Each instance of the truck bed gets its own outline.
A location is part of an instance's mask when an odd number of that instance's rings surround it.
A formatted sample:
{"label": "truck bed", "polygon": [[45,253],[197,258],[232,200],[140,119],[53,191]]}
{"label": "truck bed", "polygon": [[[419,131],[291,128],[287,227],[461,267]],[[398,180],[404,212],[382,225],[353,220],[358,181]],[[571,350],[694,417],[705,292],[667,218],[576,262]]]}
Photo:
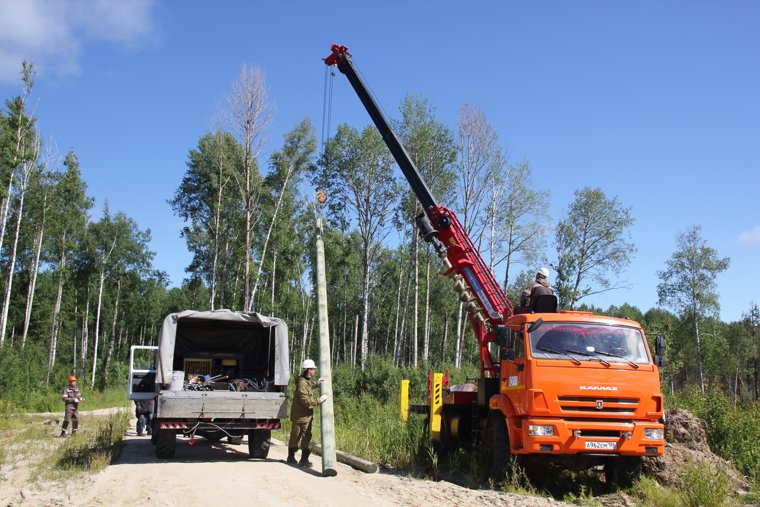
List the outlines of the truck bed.
{"label": "truck bed", "polygon": [[164,390],[159,393],[157,414],[160,419],[197,419],[201,418],[222,419],[282,419],[287,418],[287,401],[286,394],[282,392],[244,392],[222,391],[176,391]]}

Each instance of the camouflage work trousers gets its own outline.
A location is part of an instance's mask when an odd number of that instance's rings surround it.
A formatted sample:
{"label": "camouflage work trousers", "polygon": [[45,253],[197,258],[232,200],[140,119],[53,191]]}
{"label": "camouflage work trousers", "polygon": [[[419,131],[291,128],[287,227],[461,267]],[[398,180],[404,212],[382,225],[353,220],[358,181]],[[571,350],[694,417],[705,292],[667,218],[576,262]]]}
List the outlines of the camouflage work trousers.
{"label": "camouflage work trousers", "polygon": [[72,434],[77,432],[78,428],[78,406],[74,404],[66,404],[65,412],[64,421],[62,425],[62,432],[66,431],[68,427],[70,422],[72,423]]}
{"label": "camouflage work trousers", "polygon": [[299,443],[302,450],[308,450],[312,435],[312,417],[307,418],[302,418],[292,421],[292,425],[288,448],[293,449],[299,448]]}

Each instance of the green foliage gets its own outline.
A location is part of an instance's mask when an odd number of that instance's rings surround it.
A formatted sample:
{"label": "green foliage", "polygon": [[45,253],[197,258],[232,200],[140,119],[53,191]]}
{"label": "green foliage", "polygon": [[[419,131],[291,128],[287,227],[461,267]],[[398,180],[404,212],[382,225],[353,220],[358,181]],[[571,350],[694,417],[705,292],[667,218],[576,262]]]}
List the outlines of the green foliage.
{"label": "green foliage", "polygon": [[49,460],[55,470],[65,471],[86,472],[84,471],[96,472],[101,470],[113,462],[120,455],[123,444],[123,437],[129,425],[129,413],[124,410],[103,420],[98,420],[94,428],[85,428],[73,437],[65,441],[50,458]]}
{"label": "green foliage", "polygon": [[719,507],[727,504],[732,494],[732,489],[730,479],[723,471],[714,469],[707,464],[689,465],[682,471],[683,477],[683,486],[679,492],[683,507]]}
{"label": "green foliage", "polygon": [[616,288],[611,275],[619,275],[628,265],[636,247],[630,240],[630,228],[634,221],[630,208],[624,208],[617,198],[608,198],[601,189],[586,187],[575,192],[575,200],[570,204],[567,216],[558,223],[555,240],[558,260],[553,266],[557,274],[555,283],[561,306],[572,309],[578,301],[587,296]]}
{"label": "green foliage", "polygon": [[641,507],[682,507],[681,499],[677,491],[665,488],[660,485],[655,480],[648,477],[642,477],[633,487],[632,492],[640,501]]}
{"label": "green foliage", "polygon": [[750,478],[756,485],[760,484],[760,430],[760,405],[756,401],[734,409],[730,400],[720,392],[714,392],[703,395],[696,387],[682,391],[667,401],[670,405],[687,409],[706,421],[709,446],[713,452],[733,463],[740,472]]}

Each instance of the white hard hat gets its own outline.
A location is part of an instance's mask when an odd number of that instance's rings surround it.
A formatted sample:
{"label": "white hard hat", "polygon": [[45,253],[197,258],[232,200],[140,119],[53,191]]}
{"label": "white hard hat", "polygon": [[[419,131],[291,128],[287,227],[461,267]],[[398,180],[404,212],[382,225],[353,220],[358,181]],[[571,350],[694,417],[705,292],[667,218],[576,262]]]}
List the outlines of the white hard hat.
{"label": "white hard hat", "polygon": [[545,267],[541,267],[537,272],[537,274],[539,274],[548,279],[550,273],[549,270]]}
{"label": "white hard hat", "polygon": [[302,365],[302,369],[315,369],[317,368],[314,361],[311,359],[307,359],[303,361]]}

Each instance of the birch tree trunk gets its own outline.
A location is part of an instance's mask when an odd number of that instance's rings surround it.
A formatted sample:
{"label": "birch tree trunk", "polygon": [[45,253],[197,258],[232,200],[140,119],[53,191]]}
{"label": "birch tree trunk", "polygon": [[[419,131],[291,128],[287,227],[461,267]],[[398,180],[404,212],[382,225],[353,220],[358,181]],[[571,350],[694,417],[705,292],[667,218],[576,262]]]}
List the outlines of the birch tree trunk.
{"label": "birch tree trunk", "polygon": [[352,348],[351,355],[351,364],[352,368],[355,368],[356,364],[357,349],[359,329],[359,314],[356,314],[355,319]]}
{"label": "birch tree trunk", "polygon": [[448,326],[449,316],[448,311],[444,317],[444,333],[442,343],[442,347],[441,360],[444,364],[446,361],[446,353],[448,337]]}
{"label": "birch tree trunk", "polygon": [[428,255],[426,265],[426,282],[425,305],[424,328],[424,335],[423,339],[424,343],[423,352],[423,357],[426,364],[429,360],[430,327],[430,258]]}
{"label": "birch tree trunk", "polygon": [[275,302],[276,272],[277,253],[276,250],[273,254],[273,259],[271,279],[271,290],[270,311],[270,315],[273,316],[275,315],[274,306]]}
{"label": "birch tree trunk", "polygon": [[104,286],[105,274],[105,268],[103,267],[100,272],[99,277],[98,302],[96,312],[95,335],[93,349],[93,356],[91,376],[91,388],[94,389],[95,385],[95,380],[97,368],[98,350],[99,340],[100,320],[102,305],[102,295]]}
{"label": "birch tree trunk", "polygon": [[44,237],[44,218],[43,223],[39,232],[35,239],[35,255],[34,260],[30,269],[30,273],[31,277],[28,289],[22,338],[21,348],[24,348],[29,329],[32,310],[41,254],[43,237]]}
{"label": "birch tree trunk", "polygon": [[[51,328],[51,335],[46,386],[48,385],[50,375],[55,363],[58,335],[60,313],[62,297],[66,260],[65,249],[61,249],[61,257],[59,261],[59,270],[57,294],[53,312]],[[65,244],[65,238],[66,234],[64,232],[62,239],[62,244]],[[84,357],[82,361],[84,364]]]}
{"label": "birch tree trunk", "polygon": [[370,278],[370,258],[369,249],[365,248],[364,254],[362,304],[361,350],[361,370],[364,371],[368,355],[368,314],[369,310]]}
{"label": "birch tree trunk", "polygon": [[88,322],[89,322],[90,292],[89,282],[88,280],[85,311],[82,327],[81,363],[82,372],[80,376],[85,378],[86,372],[86,364],[88,348],[89,335]]}
{"label": "birch tree trunk", "polygon": [[461,368],[462,355],[463,337],[464,333],[463,331],[464,327],[463,318],[463,304],[461,301],[458,306],[457,315],[456,331],[455,364],[455,368]]}
{"label": "birch tree trunk", "polygon": [[112,325],[109,342],[109,346],[106,357],[103,374],[104,378],[104,385],[108,386],[109,369],[116,339],[116,333],[120,295],[121,280],[117,278],[117,287],[112,320]]}
{"label": "birch tree trunk", "polygon": [[268,244],[273,228],[275,224],[280,207],[287,188],[288,183],[294,168],[289,164],[285,179],[276,204],[273,213],[265,239],[262,251],[257,274],[254,283],[251,299],[255,300],[257,290],[267,250]]}
{"label": "birch tree trunk", "polygon": [[413,308],[412,353],[412,363],[414,368],[418,368],[418,329],[419,283],[419,263],[418,240],[417,242],[418,235],[413,233],[413,239],[412,243],[414,264],[414,288],[413,293],[414,297]]}
{"label": "birch tree trunk", "polygon": [[[31,174],[35,164],[31,161],[23,164],[22,176],[19,182],[19,202],[17,212],[17,217],[15,229],[15,233],[11,248],[11,251],[8,263],[8,270],[6,278],[5,293],[2,310],[2,314],[0,314],[0,348],[4,344],[7,327],[7,322],[16,263],[17,249],[23,217],[23,211],[26,192]],[[37,153],[37,147],[35,147],[35,153]],[[36,155],[32,158],[36,160]]]}

